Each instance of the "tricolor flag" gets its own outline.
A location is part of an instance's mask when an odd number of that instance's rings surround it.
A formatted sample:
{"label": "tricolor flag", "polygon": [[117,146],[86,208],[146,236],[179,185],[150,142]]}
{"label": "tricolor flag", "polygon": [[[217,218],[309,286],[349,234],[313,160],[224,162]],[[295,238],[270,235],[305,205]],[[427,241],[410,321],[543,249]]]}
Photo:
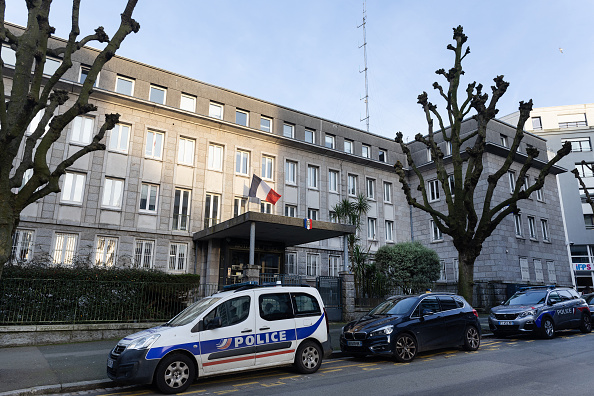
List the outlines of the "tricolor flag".
{"label": "tricolor flag", "polygon": [[259,198],[259,199],[270,203],[274,205],[278,200],[282,196],[271,188],[259,177],[254,174],[252,180],[251,185],[248,196],[253,197]]}
{"label": "tricolor flag", "polygon": [[304,221],[304,227],[309,230],[312,229],[313,224],[313,220],[308,218],[305,218]]}

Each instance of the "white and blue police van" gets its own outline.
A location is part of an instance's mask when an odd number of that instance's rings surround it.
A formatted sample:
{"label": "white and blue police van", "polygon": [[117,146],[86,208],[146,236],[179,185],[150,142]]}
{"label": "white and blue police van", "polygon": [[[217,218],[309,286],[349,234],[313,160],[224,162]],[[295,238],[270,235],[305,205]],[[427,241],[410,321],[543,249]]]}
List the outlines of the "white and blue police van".
{"label": "white and blue police van", "polygon": [[320,368],[323,359],[331,354],[328,318],[320,295],[316,288],[299,286],[260,287],[256,285],[246,285],[233,290],[220,292],[196,302],[165,324],[130,335],[120,340],[110,353],[107,362],[107,374],[112,380],[123,383],[154,384],[161,392],[170,394],[185,391],[196,378],[219,374],[291,364],[301,373],[314,373]]}

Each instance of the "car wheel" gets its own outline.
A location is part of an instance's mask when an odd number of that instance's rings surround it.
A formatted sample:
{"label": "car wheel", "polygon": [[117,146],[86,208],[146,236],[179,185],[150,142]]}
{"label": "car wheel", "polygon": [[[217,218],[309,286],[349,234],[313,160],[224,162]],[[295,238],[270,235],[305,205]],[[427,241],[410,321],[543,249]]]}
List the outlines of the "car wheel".
{"label": "car wheel", "polygon": [[464,344],[463,349],[469,351],[475,351],[479,349],[480,343],[480,335],[476,327],[472,326],[467,326],[464,337]]}
{"label": "car wheel", "polygon": [[541,336],[546,339],[550,339],[554,337],[555,333],[554,324],[551,318],[547,317],[546,317],[542,319],[541,326]]}
{"label": "car wheel", "polygon": [[397,337],[395,342],[395,346],[394,355],[395,359],[399,362],[406,363],[412,361],[416,357],[417,351],[417,343],[415,339],[411,335],[407,334],[402,334]]}
{"label": "car wheel", "polygon": [[303,341],[297,350],[294,365],[298,371],[305,374],[309,374],[313,373],[317,371],[321,365],[322,361],[322,353],[321,349],[319,345],[312,341]]}
{"label": "car wheel", "polygon": [[580,331],[583,333],[590,333],[592,330],[591,316],[585,313],[584,313],[581,320],[580,327]]}
{"label": "car wheel", "polygon": [[182,354],[173,354],[163,359],[158,365],[155,372],[155,385],[162,393],[171,394],[185,391],[191,384],[195,377],[195,366],[191,359],[187,356]]}

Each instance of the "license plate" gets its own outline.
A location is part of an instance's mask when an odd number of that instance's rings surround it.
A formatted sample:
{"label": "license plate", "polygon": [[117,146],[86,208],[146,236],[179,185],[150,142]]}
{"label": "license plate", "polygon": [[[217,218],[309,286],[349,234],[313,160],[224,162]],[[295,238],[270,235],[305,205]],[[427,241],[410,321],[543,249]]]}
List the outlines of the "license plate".
{"label": "license plate", "polygon": [[512,325],[515,323],[512,321],[499,321],[499,325]]}
{"label": "license plate", "polygon": [[347,341],[347,345],[350,346],[358,347],[362,346],[362,341]]}
{"label": "license plate", "polygon": [[108,358],[107,361],[107,365],[109,368],[113,368],[114,362],[114,360],[110,358]]}

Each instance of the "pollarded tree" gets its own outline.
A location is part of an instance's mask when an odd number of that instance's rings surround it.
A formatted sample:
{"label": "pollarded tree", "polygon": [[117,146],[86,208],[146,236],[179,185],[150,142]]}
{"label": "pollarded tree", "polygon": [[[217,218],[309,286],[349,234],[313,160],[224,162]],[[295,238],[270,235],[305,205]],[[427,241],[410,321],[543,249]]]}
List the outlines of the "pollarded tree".
{"label": "pollarded tree", "polygon": [[[398,161],[394,166],[409,204],[429,214],[441,232],[450,236],[458,252],[459,266],[458,292],[472,302],[475,261],[481,252],[483,243],[509,214],[518,212],[517,202],[526,199],[535,191],[541,189],[552,167],[571,150],[568,142],[540,170],[538,176],[532,185],[526,187],[525,176],[540,152],[531,146],[526,150],[527,156],[518,175],[513,194],[499,202],[494,199],[494,193],[499,181],[508,171],[513,163],[524,134],[523,128],[532,108],[532,101],[520,102],[518,123],[515,128],[515,136],[502,165],[496,172],[483,176],[483,159],[486,147],[487,124],[494,119],[498,112],[496,105],[506,91],[509,84],[500,76],[495,77],[491,97],[483,91],[483,86],[475,82],[469,83],[459,103],[459,84],[463,74],[462,61],[470,52],[469,47],[464,48],[467,38],[462,27],[453,28],[454,45],[450,44],[446,47],[454,53],[454,66],[449,70],[440,69],[435,73],[444,77],[448,84],[445,89],[436,82],[432,85],[446,102],[446,116],[442,117],[433,103],[429,102],[427,93],[423,92],[418,98],[418,102],[423,108],[428,125],[428,136],[416,135],[415,140],[425,145],[430,151],[435,164],[436,176],[442,187],[447,208],[441,211],[434,208],[429,201],[423,174],[415,163],[409,146],[403,142],[402,133],[398,132],[396,138],[406,156],[410,172],[418,178],[419,185],[415,187],[422,197],[419,201],[413,196],[404,165]],[[440,133],[451,149],[451,162],[446,170],[444,154],[435,141],[435,133]],[[463,120],[473,118],[477,128],[469,133],[461,134]],[[486,189],[477,194],[477,184],[486,177]],[[450,188],[449,174],[453,174],[453,192]],[[437,120],[438,130],[434,132],[433,117]]]}
{"label": "pollarded tree", "polygon": [[[60,137],[65,127],[78,116],[97,110],[96,106],[88,103],[94,84],[101,69],[113,56],[127,35],[139,31],[139,25],[131,16],[138,0],[128,0],[123,11],[118,29],[111,38],[105,33],[103,27],[96,28],[94,33],[79,39],[80,32],[79,25],[80,0],[73,0],[71,29],[67,40],[60,48],[50,45],[50,38],[55,30],[49,23],[51,0],[27,0],[28,18],[25,30],[9,29],[5,23],[5,0],[0,0],[0,39],[1,43],[0,64],[0,149],[3,153],[0,157],[0,278],[4,264],[10,259],[13,233],[18,225],[21,211],[30,204],[50,194],[60,192],[59,179],[74,162],[89,152],[106,149],[101,141],[106,131],[113,128],[119,119],[119,114],[107,114],[102,125],[92,141],[51,169],[47,161],[49,149]],[[72,66],[72,56],[85,45],[94,41],[104,43],[105,47],[95,58],[73,104],[58,115],[54,115],[58,106],[63,106],[69,98],[67,91],[60,88],[60,80]],[[60,65],[52,75],[43,74],[47,56],[61,60]],[[29,126],[37,115],[40,120],[35,129],[26,134]],[[14,59],[14,68],[5,67],[6,55]],[[12,84],[7,98],[8,83]]]}
{"label": "pollarded tree", "polygon": [[[585,199],[586,203],[590,205],[594,213],[594,197],[590,193],[590,191],[587,186],[579,172],[578,169],[574,169],[570,171],[573,173],[579,184],[581,189],[584,191]],[[584,171],[588,171],[592,174],[594,174],[594,167],[592,164],[582,160],[581,164],[583,167]]]}

